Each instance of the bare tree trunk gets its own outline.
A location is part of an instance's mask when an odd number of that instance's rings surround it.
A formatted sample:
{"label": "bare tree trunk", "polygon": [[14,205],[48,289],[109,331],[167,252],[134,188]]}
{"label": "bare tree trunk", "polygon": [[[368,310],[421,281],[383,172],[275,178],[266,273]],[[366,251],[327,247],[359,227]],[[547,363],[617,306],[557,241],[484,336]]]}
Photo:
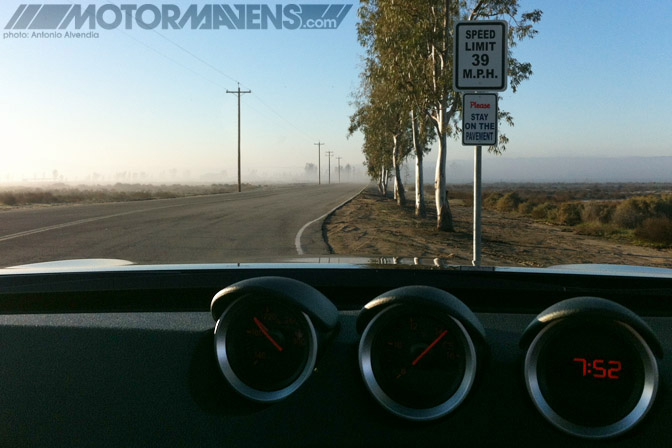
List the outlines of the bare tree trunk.
{"label": "bare tree trunk", "polygon": [[387,196],[388,185],[388,181],[389,171],[387,168],[383,168],[383,195],[386,196]]}
{"label": "bare tree trunk", "polygon": [[394,185],[395,197],[397,204],[401,206],[405,205],[406,201],[404,189],[403,184],[401,179],[400,166],[399,155],[398,157],[399,149],[398,139],[396,135],[393,138],[393,165],[395,173],[395,180]]}
{"label": "bare tree trunk", "polygon": [[[441,87],[441,96],[435,122],[439,139],[439,149],[437,157],[437,161],[435,181],[435,198],[437,214],[437,230],[455,232],[452,216],[447,198],[446,189],[446,166],[447,144],[447,135],[449,119],[455,111],[455,102],[450,112],[447,111],[449,87],[439,83],[435,84]],[[445,38],[440,53],[440,55],[433,46],[432,50],[433,66],[436,71],[438,61],[439,68],[438,73],[444,73],[449,55],[450,42],[450,10],[451,0],[445,0],[445,8],[443,20],[443,33],[445,33]]]}
{"label": "bare tree trunk", "polygon": [[424,187],[423,164],[423,148],[419,147],[417,139],[418,126],[417,119],[414,114],[413,109],[411,112],[411,120],[413,143],[416,158],[415,175],[415,216],[422,217],[426,216],[426,209],[424,197]]}
{"label": "bare tree trunk", "polygon": [[435,180],[435,199],[437,215],[437,230],[455,232],[452,216],[447,198],[446,185],[446,168],[447,140],[444,128],[445,122],[445,105],[442,104],[438,119],[437,128],[437,133],[439,136],[439,149],[438,153]]}
{"label": "bare tree trunk", "polygon": [[383,184],[383,171],[381,168],[381,171],[378,177],[378,181],[377,184],[378,190],[381,195],[384,195]]}

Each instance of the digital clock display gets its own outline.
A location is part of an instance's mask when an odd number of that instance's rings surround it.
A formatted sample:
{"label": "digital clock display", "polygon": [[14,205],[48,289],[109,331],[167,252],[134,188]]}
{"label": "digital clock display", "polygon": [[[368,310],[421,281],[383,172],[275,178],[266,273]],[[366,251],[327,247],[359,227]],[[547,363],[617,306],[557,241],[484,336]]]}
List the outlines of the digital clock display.
{"label": "digital clock display", "polygon": [[539,366],[538,375],[540,390],[550,406],[560,416],[573,423],[585,426],[605,426],[619,421],[633,410],[641,396],[644,383],[644,366],[639,356],[632,337],[622,326],[614,322],[592,322],[582,319],[577,322],[563,324],[556,327],[548,334],[549,339],[539,357]]}
{"label": "digital clock display", "polygon": [[590,361],[585,358],[574,358],[573,361],[581,363],[582,369],[582,376],[591,376],[595,378],[616,379],[620,378],[619,373],[622,369],[622,361],[597,359]]}

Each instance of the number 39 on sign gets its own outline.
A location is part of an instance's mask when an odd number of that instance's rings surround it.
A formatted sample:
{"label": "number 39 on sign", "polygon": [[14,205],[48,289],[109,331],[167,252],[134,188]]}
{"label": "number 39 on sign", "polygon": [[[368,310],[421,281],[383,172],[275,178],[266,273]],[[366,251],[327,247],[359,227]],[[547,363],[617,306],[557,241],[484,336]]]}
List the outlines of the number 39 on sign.
{"label": "number 39 on sign", "polygon": [[457,23],[455,28],[454,69],[454,91],[504,91],[507,87],[507,62],[506,58],[507,50],[507,23],[503,21],[465,21]]}

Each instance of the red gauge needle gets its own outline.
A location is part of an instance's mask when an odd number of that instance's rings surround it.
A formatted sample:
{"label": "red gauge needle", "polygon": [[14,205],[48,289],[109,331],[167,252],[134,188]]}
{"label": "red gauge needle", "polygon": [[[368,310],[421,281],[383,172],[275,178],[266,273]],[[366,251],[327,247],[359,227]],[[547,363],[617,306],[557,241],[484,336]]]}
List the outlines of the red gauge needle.
{"label": "red gauge needle", "polygon": [[412,362],[412,365],[415,366],[432,348],[446,335],[448,331],[444,330],[423,352]]}
{"label": "red gauge needle", "polygon": [[269,333],[268,330],[258,318],[254,317],[254,321],[260,330],[269,341],[276,347],[278,351],[282,352],[283,348],[277,343]]}

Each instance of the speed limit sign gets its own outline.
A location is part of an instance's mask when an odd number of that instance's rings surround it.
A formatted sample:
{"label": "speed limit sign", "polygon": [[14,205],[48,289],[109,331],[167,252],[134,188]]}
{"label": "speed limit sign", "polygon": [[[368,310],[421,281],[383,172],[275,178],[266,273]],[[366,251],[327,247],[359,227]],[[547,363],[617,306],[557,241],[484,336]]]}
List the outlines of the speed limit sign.
{"label": "speed limit sign", "polygon": [[454,66],[454,91],[504,91],[507,87],[507,23],[503,21],[463,21],[457,23],[455,29]]}

